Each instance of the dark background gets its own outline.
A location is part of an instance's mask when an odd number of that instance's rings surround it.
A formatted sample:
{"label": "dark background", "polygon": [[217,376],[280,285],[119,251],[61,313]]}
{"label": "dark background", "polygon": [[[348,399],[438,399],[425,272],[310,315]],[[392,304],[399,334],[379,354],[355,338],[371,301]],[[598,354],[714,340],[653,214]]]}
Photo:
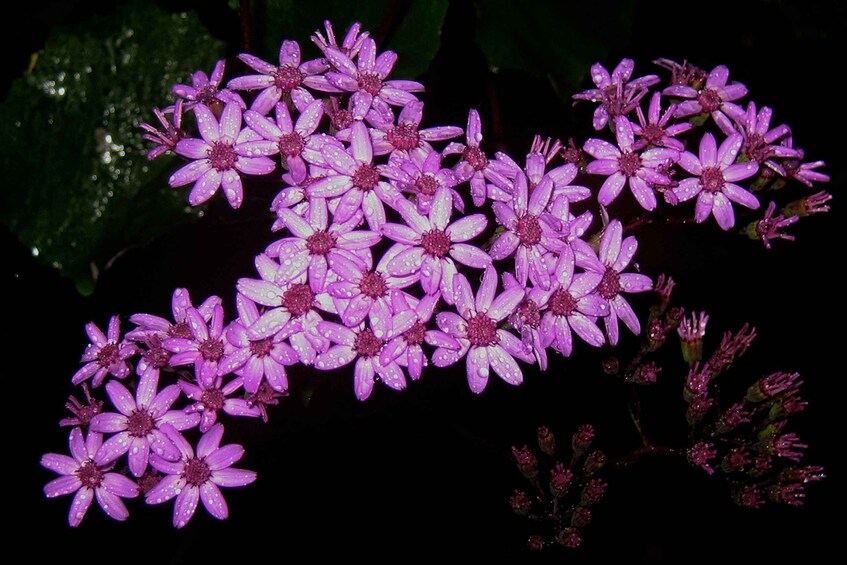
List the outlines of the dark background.
{"label": "dark background", "polygon": [[[537,426],[550,425],[563,445],[580,423],[592,423],[597,430],[597,446],[618,457],[638,441],[626,414],[627,390],[598,369],[602,353],[578,348],[570,360],[555,360],[547,374],[526,370],[523,386],[512,388],[493,377],[483,395],[470,394],[461,369],[428,372],[401,395],[378,386],[367,403],[354,400],[350,370],[323,373],[291,368],[292,395],[271,411],[271,423],[229,419],[225,441],[243,442],[248,452],[239,465],[259,471],[259,480],[248,488],[224,490],[232,516],[218,523],[201,508],[185,530],[171,529],[172,502],[155,508],[129,500],[130,520],[116,524],[93,506],[77,531],[66,526],[70,496],[48,501],[40,490],[54,475],[37,464],[42,452],[66,452],[67,430],[57,428],[79,356],[87,342],[82,327],[91,320],[103,327],[111,314],[169,313],[172,288],[183,286],[198,300],[217,293],[232,310],[235,280],[254,276],[253,257],[269,240],[265,200],[249,201],[235,213],[219,197],[199,223],[178,229],[144,249],[130,250],[103,273],[93,297],[80,297],[70,282],[36,263],[5,227],[0,228],[7,307],[3,369],[9,414],[5,431],[14,440],[7,454],[7,496],[13,496],[11,541],[34,556],[105,560],[182,562],[239,556],[243,559],[300,560],[331,557],[411,558],[445,556],[582,563],[612,558],[637,563],[761,560],[776,563],[823,558],[838,549],[844,469],[841,459],[844,396],[842,251],[843,117],[840,52],[845,31],[845,10],[836,2],[697,3],[692,15],[680,15],[678,2],[634,1],[631,37],[601,62],[610,70],[623,56],[636,59],[636,77],[654,71],[649,61],[659,57],[690,61],[705,69],[727,63],[731,78],[746,83],[752,99],[775,108],[775,122],[790,124],[809,161],[823,159],[833,182],[820,186],[834,194],[832,213],[802,220],[790,229],[797,242],[776,241],[773,250],[708,225],[641,230],[637,260],[646,274],[670,273],[678,282],[675,304],[711,313],[709,340],[750,321],[760,337],[728,376],[727,390],[738,393],[759,376],[778,370],[800,372],[808,409],[794,418],[792,428],[809,446],[804,463],[826,466],[827,480],[809,486],[805,508],[769,506],[756,512],[732,505],[726,485],[676,459],[645,458],[626,472],[607,475],[609,490],[576,552],[554,547],[539,557],[523,550],[530,524],[510,511],[507,498],[515,488],[527,488],[510,459],[510,446],[533,443]],[[444,26],[442,48],[425,77],[428,125],[465,124],[468,108],[478,108],[483,116],[484,148],[505,150],[520,162],[533,134],[582,140],[590,135],[590,107],[564,105],[544,79],[508,69],[492,75],[473,40],[474,4],[453,1]],[[40,2],[26,5],[8,79],[20,74],[53,25],[72,25],[93,11],[107,11],[106,2]],[[646,404],[659,408],[647,431],[669,438],[683,428],[679,373],[662,374],[668,386],[647,390]],[[166,2],[171,7],[196,8],[210,28],[238,54],[238,19],[219,2]],[[637,296],[632,302],[643,311],[648,301]],[[301,397],[311,385],[309,404]]]}

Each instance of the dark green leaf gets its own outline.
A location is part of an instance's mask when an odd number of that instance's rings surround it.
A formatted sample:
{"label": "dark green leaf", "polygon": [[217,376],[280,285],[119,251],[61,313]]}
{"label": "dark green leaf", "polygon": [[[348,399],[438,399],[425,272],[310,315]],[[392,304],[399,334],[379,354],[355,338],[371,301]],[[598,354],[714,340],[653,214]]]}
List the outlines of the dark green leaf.
{"label": "dark green leaf", "polygon": [[0,219],[41,259],[74,280],[81,293],[91,294],[99,271],[126,249],[146,243],[175,225],[197,215],[187,207],[186,193],[168,187],[166,178],[180,164],[168,156],[149,163],[145,156],[151,145],[142,138],[141,121],[158,125],[151,108],[169,106],[174,99],[170,92],[172,84],[190,82],[190,73],[200,69],[209,74],[216,60],[222,56],[224,45],[211,38],[194,14],[169,14],[149,3],[137,2],[120,7],[110,16],[93,18],[72,31],[63,29],[52,32],[32,71],[14,82],[6,102],[0,108],[0,138],[3,144],[2,167],[6,187],[0,197]]}

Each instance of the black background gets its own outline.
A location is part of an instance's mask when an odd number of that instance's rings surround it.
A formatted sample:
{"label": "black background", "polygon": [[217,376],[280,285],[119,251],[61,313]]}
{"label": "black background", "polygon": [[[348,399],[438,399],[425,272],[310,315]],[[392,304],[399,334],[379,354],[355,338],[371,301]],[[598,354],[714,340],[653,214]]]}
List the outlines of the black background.
{"label": "black background", "polygon": [[[87,342],[82,326],[92,320],[103,328],[111,314],[169,313],[172,288],[187,287],[196,300],[217,293],[231,309],[236,279],[254,276],[253,257],[269,240],[265,198],[251,198],[235,213],[219,197],[199,224],[178,229],[149,247],[128,252],[103,274],[94,296],[84,298],[53,271],[37,264],[4,226],[0,231],[7,299],[3,362],[7,415],[6,495],[15,501],[5,514],[14,523],[6,539],[32,556],[103,561],[217,562],[230,557],[279,561],[329,558],[498,557],[524,561],[589,562],[612,558],[637,563],[761,560],[780,563],[802,558],[815,561],[837,551],[841,517],[844,376],[843,335],[841,197],[844,175],[843,65],[835,54],[843,45],[846,12],[835,2],[697,3],[691,15],[680,15],[678,2],[635,1],[631,38],[602,62],[610,70],[623,56],[636,59],[636,77],[653,71],[649,62],[658,57],[688,60],[705,69],[727,63],[731,78],[747,84],[751,99],[775,109],[775,121],[789,123],[808,160],[826,160],[834,211],[791,226],[796,243],[777,241],[769,252],[758,242],[718,232],[716,225],[642,229],[637,262],[646,274],[670,273],[678,282],[675,304],[711,312],[710,339],[750,321],[760,334],[752,349],[733,369],[726,389],[737,393],[761,375],[778,370],[801,372],[808,406],[791,427],[809,446],[805,463],[826,466],[827,480],[809,486],[805,508],[770,506],[757,512],[732,505],[725,485],[678,460],[647,457],[625,473],[616,472],[578,551],[554,547],[540,556],[523,550],[529,524],[509,510],[508,495],[525,486],[510,457],[510,446],[533,442],[536,427],[549,424],[564,445],[579,423],[595,425],[598,445],[615,457],[638,443],[626,413],[627,390],[598,369],[599,353],[578,348],[571,360],[555,360],[547,374],[526,370],[524,386],[513,388],[493,378],[483,395],[470,394],[461,369],[428,372],[401,395],[379,386],[367,403],[354,400],[350,371],[323,373],[291,368],[293,395],[271,412],[271,423],[229,419],[225,441],[243,442],[248,452],[239,465],[259,471],[259,480],[248,488],[224,490],[232,516],[220,523],[200,508],[188,528],[171,529],[172,504],[146,508],[140,500],[130,501],[130,520],[116,524],[93,506],[77,531],[65,525],[70,496],[47,501],[40,490],[54,475],[37,464],[42,452],[66,452],[67,430],[57,428],[78,358]],[[468,108],[477,107],[483,116],[484,148],[505,150],[520,162],[533,134],[581,140],[590,134],[590,108],[560,103],[546,81],[513,70],[491,75],[473,42],[474,8],[470,2],[452,2],[443,33],[443,45],[424,81],[427,125],[465,124]],[[21,73],[31,52],[39,49],[52,25],[72,25],[106,2],[31,3],[20,21],[23,34],[8,58],[14,65],[6,80]],[[685,408],[675,385],[647,391],[646,407],[659,408],[647,429],[659,437],[674,438]],[[168,7],[196,7],[208,25],[238,53],[238,22],[223,2],[168,2]],[[299,396],[309,383],[315,387],[307,407]],[[679,374],[662,375],[671,384]]]}

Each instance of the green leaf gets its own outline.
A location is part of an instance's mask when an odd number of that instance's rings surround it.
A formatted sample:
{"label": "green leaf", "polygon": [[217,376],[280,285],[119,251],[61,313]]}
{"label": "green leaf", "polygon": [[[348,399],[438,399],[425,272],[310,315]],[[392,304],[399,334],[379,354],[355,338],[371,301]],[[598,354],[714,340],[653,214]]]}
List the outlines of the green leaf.
{"label": "green leaf", "polygon": [[390,78],[397,79],[413,79],[422,75],[428,68],[440,45],[441,30],[450,0],[412,0],[403,2],[396,0],[318,0],[306,2],[291,0],[267,0],[265,17],[254,17],[254,21],[265,24],[256,31],[263,36],[264,55],[268,62],[276,63],[281,41],[288,39],[297,41],[303,50],[305,59],[320,56],[320,52],[308,39],[316,30],[326,37],[323,21],[328,20],[332,22],[337,42],[342,41],[350,25],[356,22],[362,23],[362,31],[368,31],[376,41],[379,51],[392,50],[398,54],[398,59]]}
{"label": "green leaf", "polygon": [[515,2],[511,0],[477,0],[478,27],[477,41],[492,70],[513,69],[525,71],[536,76],[547,77],[562,100],[569,100],[571,95],[582,88],[589,87],[584,81],[592,64],[599,62],[611,70],[620,61],[605,61],[606,57],[618,46],[623,44],[630,32],[634,2],[630,0],[615,4],[600,2],[563,2],[556,0],[537,0],[529,2]]}
{"label": "green leaf", "polygon": [[193,13],[170,14],[146,2],[130,2],[108,16],[97,16],[73,30],[57,29],[51,33],[31,72],[13,82],[8,98],[0,108],[0,138],[5,189],[0,192],[0,218],[36,256],[72,279],[81,293],[92,294],[98,273],[124,250],[147,243],[179,223],[198,216],[187,204],[186,193],[168,187],[167,178],[180,164],[169,155],[151,162],[145,156],[152,145],[142,138],[141,121],[159,125],[151,108],[168,106],[175,100],[170,91],[173,84],[190,82],[190,73],[200,69],[208,73],[223,53],[223,44],[212,38]]}

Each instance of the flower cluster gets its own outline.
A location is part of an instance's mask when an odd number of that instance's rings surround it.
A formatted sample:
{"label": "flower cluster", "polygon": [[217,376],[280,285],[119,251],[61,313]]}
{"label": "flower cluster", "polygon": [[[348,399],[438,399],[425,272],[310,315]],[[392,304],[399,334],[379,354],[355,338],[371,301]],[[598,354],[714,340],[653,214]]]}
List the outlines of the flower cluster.
{"label": "flower cluster", "polygon": [[[623,327],[638,335],[643,325],[628,295],[653,290],[654,284],[633,262],[639,242],[606,210],[627,185],[644,210],[658,211],[659,194],[672,206],[696,198],[695,219],[700,223],[712,214],[724,230],[736,224],[732,202],[754,210],[760,204],[755,194],[778,177],[810,184],[828,179],[794,147],[788,127],[769,128],[770,109],[744,111],[734,103],[747,93],[743,85],[728,83],[726,68],[718,67],[704,79],[680,81],[682,67],[669,63],[672,85],[648,95],[658,76],[629,81],[634,63],[626,59],[611,75],[598,64],[591,71],[597,89],[575,97],[601,103],[593,122],[598,131],[608,124],[617,142],[591,138],[580,148],[538,136],[521,162],[503,153],[487,154],[483,146],[483,123],[477,110],[470,110],[465,126],[424,127],[423,84],[390,77],[398,54],[378,49],[375,41],[355,23],[339,43],[329,22],[310,38],[322,56],[304,61],[297,41],[284,40],[275,63],[244,53],[238,58],[256,73],[225,80],[225,61],[219,61],[210,77],[198,70],[190,85],[175,85],[176,104],[154,112],[164,130],[143,123],[151,160],[171,152],[187,160],[170,178],[171,187],[191,186],[187,201],[200,206],[221,192],[233,209],[241,206],[253,176],[276,180],[280,185],[270,206],[276,217],[270,231],[276,237],[255,256],[256,276],[238,279],[235,300],[237,315],[228,320],[220,297],[212,296],[196,306],[185,289],[175,290],[171,319],[144,313],[128,317],[134,328],[122,336],[117,315],[104,333],[92,322],[86,329],[91,341],[71,382],[85,387],[87,407],[72,399],[71,457],[48,453],[41,463],[64,476],[45,487],[48,497],[77,491],[69,518],[77,526],[94,496],[110,517],[123,520],[128,514],[120,499],[141,495],[152,505],[176,498],[173,523],[180,528],[190,520],[200,500],[214,518],[226,518],[227,506],[218,487],[244,486],[257,478],[252,471],[232,468],[244,452],[240,445],[221,445],[225,415],[268,419],[267,407],[289,393],[287,367],[298,364],[324,372],[351,366],[355,397],[366,401],[379,383],[396,391],[422,377],[427,366],[446,367],[463,362],[468,385],[475,394],[486,390],[492,373],[510,385],[520,385],[527,367],[546,369],[551,351],[567,357],[582,347],[617,346]],[[574,546],[591,510],[573,511],[560,543]],[[767,243],[786,220],[774,220],[772,208],[765,228],[754,230]],[[823,209],[816,204],[782,209],[783,218],[806,215]],[[555,467],[556,490],[566,493],[568,469]],[[102,386],[111,406],[90,395],[88,384],[96,391]],[[701,116],[712,116],[718,130],[707,129]],[[608,177],[596,190],[596,175]],[[681,139],[698,131],[697,142]]]}

